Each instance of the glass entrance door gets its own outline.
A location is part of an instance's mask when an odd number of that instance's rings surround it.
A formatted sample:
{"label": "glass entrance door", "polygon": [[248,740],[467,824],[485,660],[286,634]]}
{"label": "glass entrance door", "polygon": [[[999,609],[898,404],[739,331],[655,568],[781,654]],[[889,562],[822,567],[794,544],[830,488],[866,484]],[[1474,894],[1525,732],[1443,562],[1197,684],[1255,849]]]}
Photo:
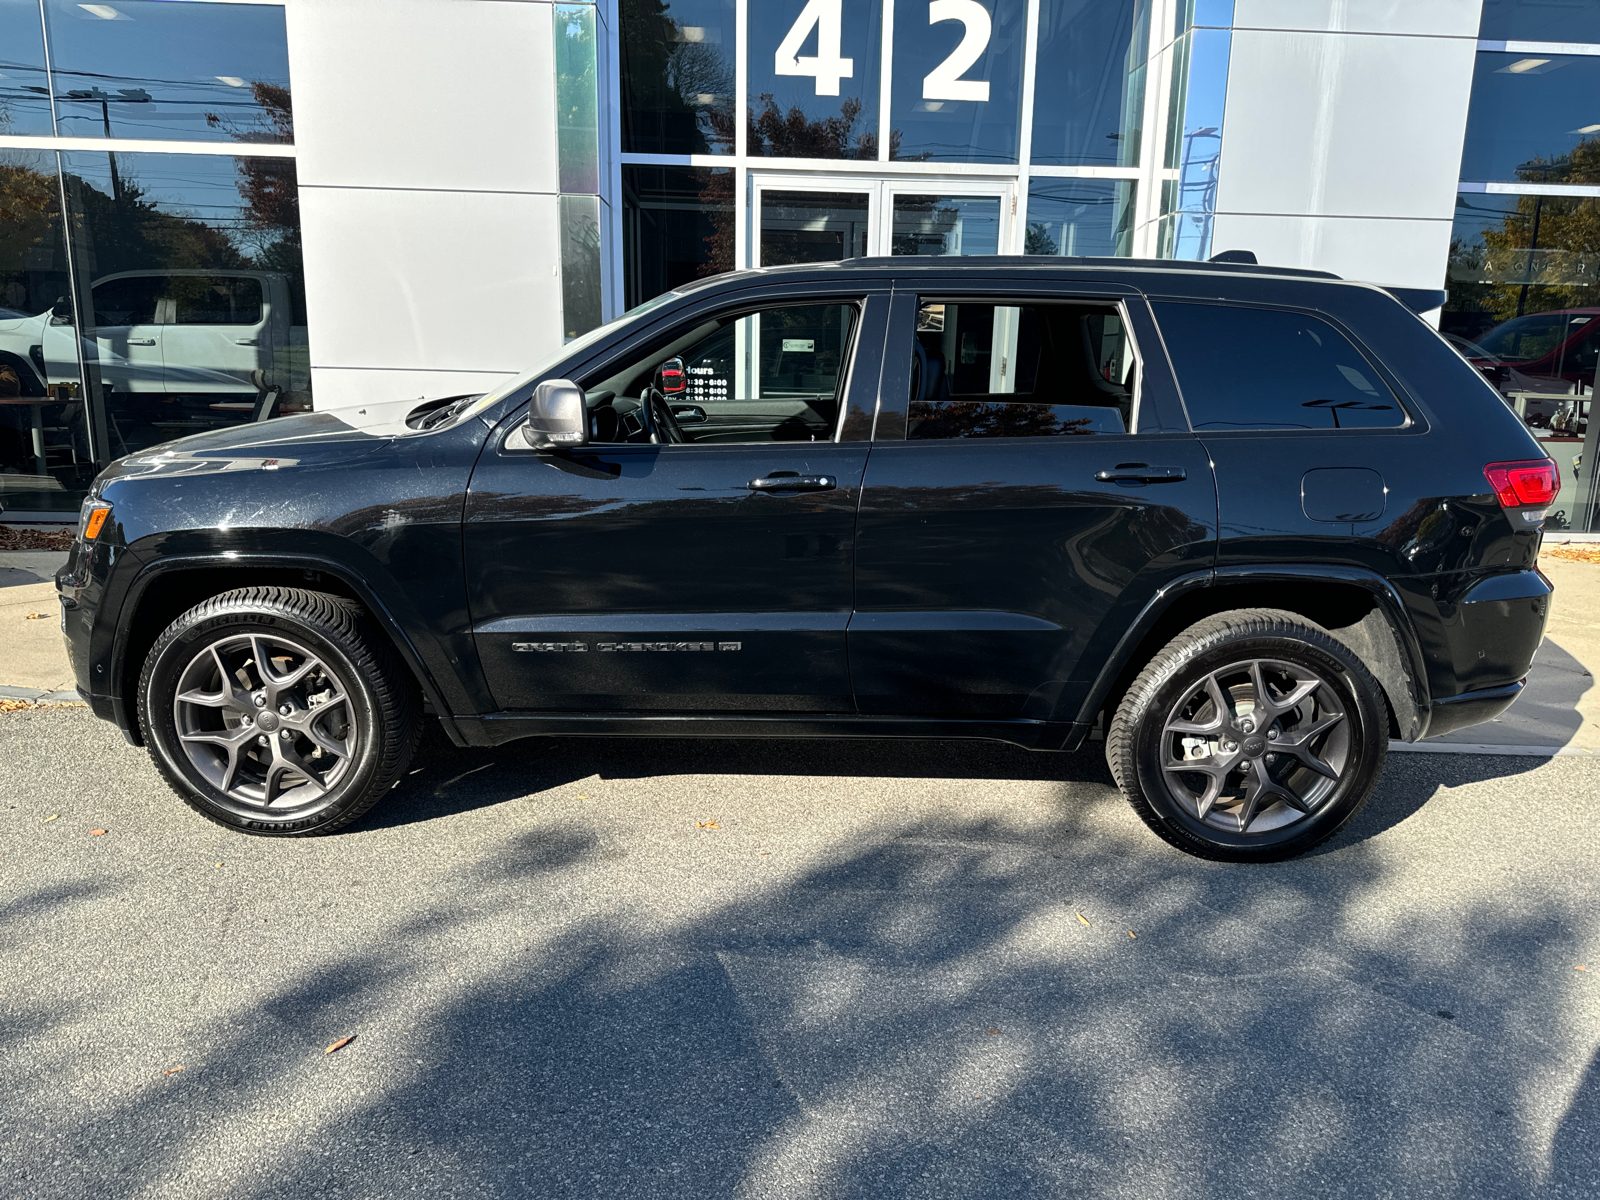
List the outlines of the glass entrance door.
{"label": "glass entrance door", "polygon": [[993,255],[1014,252],[1015,182],[935,177],[896,180],[760,174],[753,179],[753,227],[749,260],[754,267],[835,261],[853,257],[899,255]]}

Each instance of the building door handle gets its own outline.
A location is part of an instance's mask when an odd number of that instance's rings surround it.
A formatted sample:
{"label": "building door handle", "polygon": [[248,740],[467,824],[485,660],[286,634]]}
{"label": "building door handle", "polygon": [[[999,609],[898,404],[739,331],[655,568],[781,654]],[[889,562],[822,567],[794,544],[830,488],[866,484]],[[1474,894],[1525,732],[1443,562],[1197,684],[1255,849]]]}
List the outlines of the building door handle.
{"label": "building door handle", "polygon": [[239,338],[235,339],[236,344],[244,346],[254,346],[259,344],[259,338],[249,337],[251,338]]}
{"label": "building door handle", "polygon": [[1098,471],[1094,477],[1096,481],[1137,484],[1176,482],[1184,481],[1188,477],[1185,468],[1151,466],[1141,463],[1123,463],[1112,469]]}
{"label": "building door handle", "polygon": [[835,477],[823,475],[802,475],[786,472],[778,472],[768,476],[751,480],[748,486],[751,490],[761,492],[790,491],[822,491],[836,489],[837,483]]}

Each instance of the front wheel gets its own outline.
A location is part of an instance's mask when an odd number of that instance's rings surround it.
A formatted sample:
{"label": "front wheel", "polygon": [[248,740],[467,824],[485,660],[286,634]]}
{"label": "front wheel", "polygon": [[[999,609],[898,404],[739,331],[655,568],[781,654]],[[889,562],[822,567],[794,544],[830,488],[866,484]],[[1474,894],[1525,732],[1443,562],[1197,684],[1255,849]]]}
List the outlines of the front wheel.
{"label": "front wheel", "polygon": [[186,612],[159,637],[146,659],[139,686],[139,718],[144,739],[160,772],[190,806],[219,824],[262,836],[300,836],[330,832],[360,817],[401,778],[419,739],[419,708],[409,677],[357,606],[341,598],[304,590],[269,587],[245,589],[217,596]]}
{"label": "front wheel", "polygon": [[1200,857],[1233,862],[1276,861],[1304,853],[1342,828],[1367,803],[1387,755],[1387,712],[1378,685],[1359,658],[1327,632],[1286,611],[1259,609],[1224,613],[1196,623],[1158,652],[1127,692],[1112,719],[1107,738],[1107,758],[1121,790],[1147,825],[1172,845]]}

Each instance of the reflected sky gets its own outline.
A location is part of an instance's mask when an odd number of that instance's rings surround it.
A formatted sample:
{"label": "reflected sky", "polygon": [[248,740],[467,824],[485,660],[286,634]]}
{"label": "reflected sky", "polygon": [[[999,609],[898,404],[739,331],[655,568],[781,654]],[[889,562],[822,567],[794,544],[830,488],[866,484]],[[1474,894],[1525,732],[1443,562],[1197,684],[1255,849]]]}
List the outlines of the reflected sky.
{"label": "reflected sky", "polygon": [[[899,142],[890,155],[899,160],[1016,162],[1018,153],[1026,16],[1026,0],[908,0],[895,6],[891,127]],[[970,20],[929,18],[965,13]],[[952,78],[952,74],[976,52],[978,57]]]}
{"label": "reflected sky", "polygon": [[1484,0],[1479,37],[1486,39],[1600,43],[1600,6],[1586,0]]}
{"label": "reflected sky", "polygon": [[84,137],[114,137],[196,141],[281,140],[251,85],[289,88],[284,8],[280,5],[120,0],[103,4],[83,4],[68,0],[46,0],[61,135]]}
{"label": "reflected sky", "polygon": [[1032,161],[1044,165],[1137,166],[1144,74],[1142,69],[1150,8],[1148,0],[1047,0],[1040,10],[1039,62],[1049,67],[1038,72],[1035,91]]}
{"label": "reflected sky", "polygon": [[1467,181],[1503,181],[1598,182],[1595,163],[1574,172],[1557,166],[1553,170],[1529,165],[1538,158],[1557,164],[1583,142],[1600,133],[1600,57],[1572,56],[1546,56],[1484,52],[1477,56],[1461,176]]}
{"label": "reflected sky", "polygon": [[44,54],[41,24],[36,0],[0,0],[0,135],[48,135],[52,133],[48,98],[37,90],[44,87]]}

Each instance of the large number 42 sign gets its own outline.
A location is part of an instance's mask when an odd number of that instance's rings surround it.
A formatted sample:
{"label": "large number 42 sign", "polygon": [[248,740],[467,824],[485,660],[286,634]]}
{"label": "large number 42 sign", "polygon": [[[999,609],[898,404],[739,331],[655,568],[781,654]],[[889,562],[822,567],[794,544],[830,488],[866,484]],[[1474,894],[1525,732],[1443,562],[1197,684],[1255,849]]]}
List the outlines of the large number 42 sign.
{"label": "large number 42 sign", "polygon": [[[774,71],[779,76],[812,76],[817,96],[839,96],[841,80],[854,77],[854,60],[842,56],[842,0],[809,0],[775,52]],[[961,78],[987,50],[992,34],[991,15],[980,0],[928,0],[928,24],[959,20],[965,29],[961,41],[950,55],[923,78],[922,97],[928,100],[959,100],[985,102],[989,100],[990,82]],[[799,53],[814,30],[817,36],[817,53],[811,57]]]}

